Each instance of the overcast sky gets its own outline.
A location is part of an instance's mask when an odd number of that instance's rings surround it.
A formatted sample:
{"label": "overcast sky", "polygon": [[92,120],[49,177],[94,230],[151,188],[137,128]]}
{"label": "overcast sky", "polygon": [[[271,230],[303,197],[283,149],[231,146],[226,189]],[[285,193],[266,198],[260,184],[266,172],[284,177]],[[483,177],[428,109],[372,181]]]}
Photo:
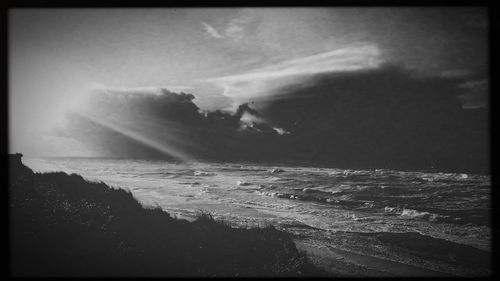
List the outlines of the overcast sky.
{"label": "overcast sky", "polygon": [[232,108],[256,96],[271,95],[273,89],[294,82],[299,75],[376,68],[385,63],[396,63],[415,71],[416,75],[450,77],[463,77],[473,83],[487,83],[487,41],[488,21],[485,9],[477,8],[278,8],[134,9],[14,9],[9,11],[9,124],[10,151],[19,151],[29,154],[64,154],[70,151],[85,154],[84,149],[72,140],[56,142],[49,132],[52,126],[64,121],[64,110],[77,105],[83,96],[94,88],[130,89],[154,92],[160,87],[193,93],[197,98],[193,101],[202,109]]}

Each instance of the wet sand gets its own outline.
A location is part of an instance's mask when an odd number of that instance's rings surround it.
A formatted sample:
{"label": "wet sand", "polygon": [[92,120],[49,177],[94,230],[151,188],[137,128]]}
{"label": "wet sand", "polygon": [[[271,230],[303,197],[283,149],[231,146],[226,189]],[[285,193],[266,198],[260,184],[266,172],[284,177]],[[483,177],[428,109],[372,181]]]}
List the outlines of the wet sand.
{"label": "wet sand", "polygon": [[378,277],[453,277],[454,275],[422,268],[388,260],[338,249],[333,247],[324,247],[320,248],[309,243],[303,240],[295,240],[296,247],[302,251],[306,251],[311,260],[314,264],[335,276],[359,277],[363,276]]}

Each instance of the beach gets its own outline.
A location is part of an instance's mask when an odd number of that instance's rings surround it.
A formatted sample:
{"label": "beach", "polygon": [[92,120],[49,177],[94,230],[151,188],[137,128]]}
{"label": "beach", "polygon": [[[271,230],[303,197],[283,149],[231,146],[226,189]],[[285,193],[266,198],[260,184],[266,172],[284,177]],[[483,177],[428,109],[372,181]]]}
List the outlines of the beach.
{"label": "beach", "polygon": [[[213,217],[237,228],[265,227],[271,225],[290,234],[299,248],[307,252],[311,259],[335,276],[487,276],[490,272],[490,232],[488,214],[489,178],[481,175],[426,172],[406,172],[386,170],[348,170],[323,168],[226,163],[199,163],[185,164],[154,161],[115,159],[29,159],[25,162],[37,171],[64,171],[68,173],[77,173],[90,180],[104,182],[115,188],[128,190],[146,207],[162,208],[173,216],[194,221],[200,212],[210,213]],[[460,210],[455,206],[468,206],[469,210]]]}

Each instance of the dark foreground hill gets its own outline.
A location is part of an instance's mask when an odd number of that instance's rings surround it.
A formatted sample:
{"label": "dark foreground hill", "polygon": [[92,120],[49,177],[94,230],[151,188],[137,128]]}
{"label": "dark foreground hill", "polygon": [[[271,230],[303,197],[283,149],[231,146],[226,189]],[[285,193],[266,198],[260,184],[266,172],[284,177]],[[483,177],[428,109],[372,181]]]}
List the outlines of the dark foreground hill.
{"label": "dark foreground hill", "polygon": [[77,174],[53,173],[35,173],[21,163],[21,154],[9,155],[10,266],[12,276],[319,276],[324,274],[310,263],[304,253],[299,252],[289,235],[272,227],[247,229],[236,229],[213,219],[208,215],[203,215],[193,222],[171,218],[169,214],[159,209],[145,209],[128,191],[111,188],[103,183],[88,182]]}

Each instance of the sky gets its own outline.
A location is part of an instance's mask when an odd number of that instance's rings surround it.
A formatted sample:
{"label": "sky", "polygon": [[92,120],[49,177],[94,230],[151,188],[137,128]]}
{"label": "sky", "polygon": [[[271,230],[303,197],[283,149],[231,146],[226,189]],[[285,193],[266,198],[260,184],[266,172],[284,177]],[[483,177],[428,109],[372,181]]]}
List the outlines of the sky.
{"label": "sky", "polygon": [[162,87],[174,92],[192,93],[195,97],[193,101],[201,110],[212,111],[218,109],[235,111],[241,104],[282,94],[282,88],[309,85],[310,77],[330,73],[353,73],[380,68],[388,64],[395,64],[409,71],[414,77],[439,77],[445,79],[459,79],[457,86],[465,92],[460,98],[463,109],[487,108],[488,72],[488,24],[487,11],[482,8],[342,8],[137,8],[109,9],[86,8],[76,9],[10,9],[9,15],[9,151],[34,156],[94,156],[94,152],[77,140],[55,134],[53,129],[66,123],[65,112],[82,105],[90,92],[100,89],[122,92],[142,92],[159,95]]}

